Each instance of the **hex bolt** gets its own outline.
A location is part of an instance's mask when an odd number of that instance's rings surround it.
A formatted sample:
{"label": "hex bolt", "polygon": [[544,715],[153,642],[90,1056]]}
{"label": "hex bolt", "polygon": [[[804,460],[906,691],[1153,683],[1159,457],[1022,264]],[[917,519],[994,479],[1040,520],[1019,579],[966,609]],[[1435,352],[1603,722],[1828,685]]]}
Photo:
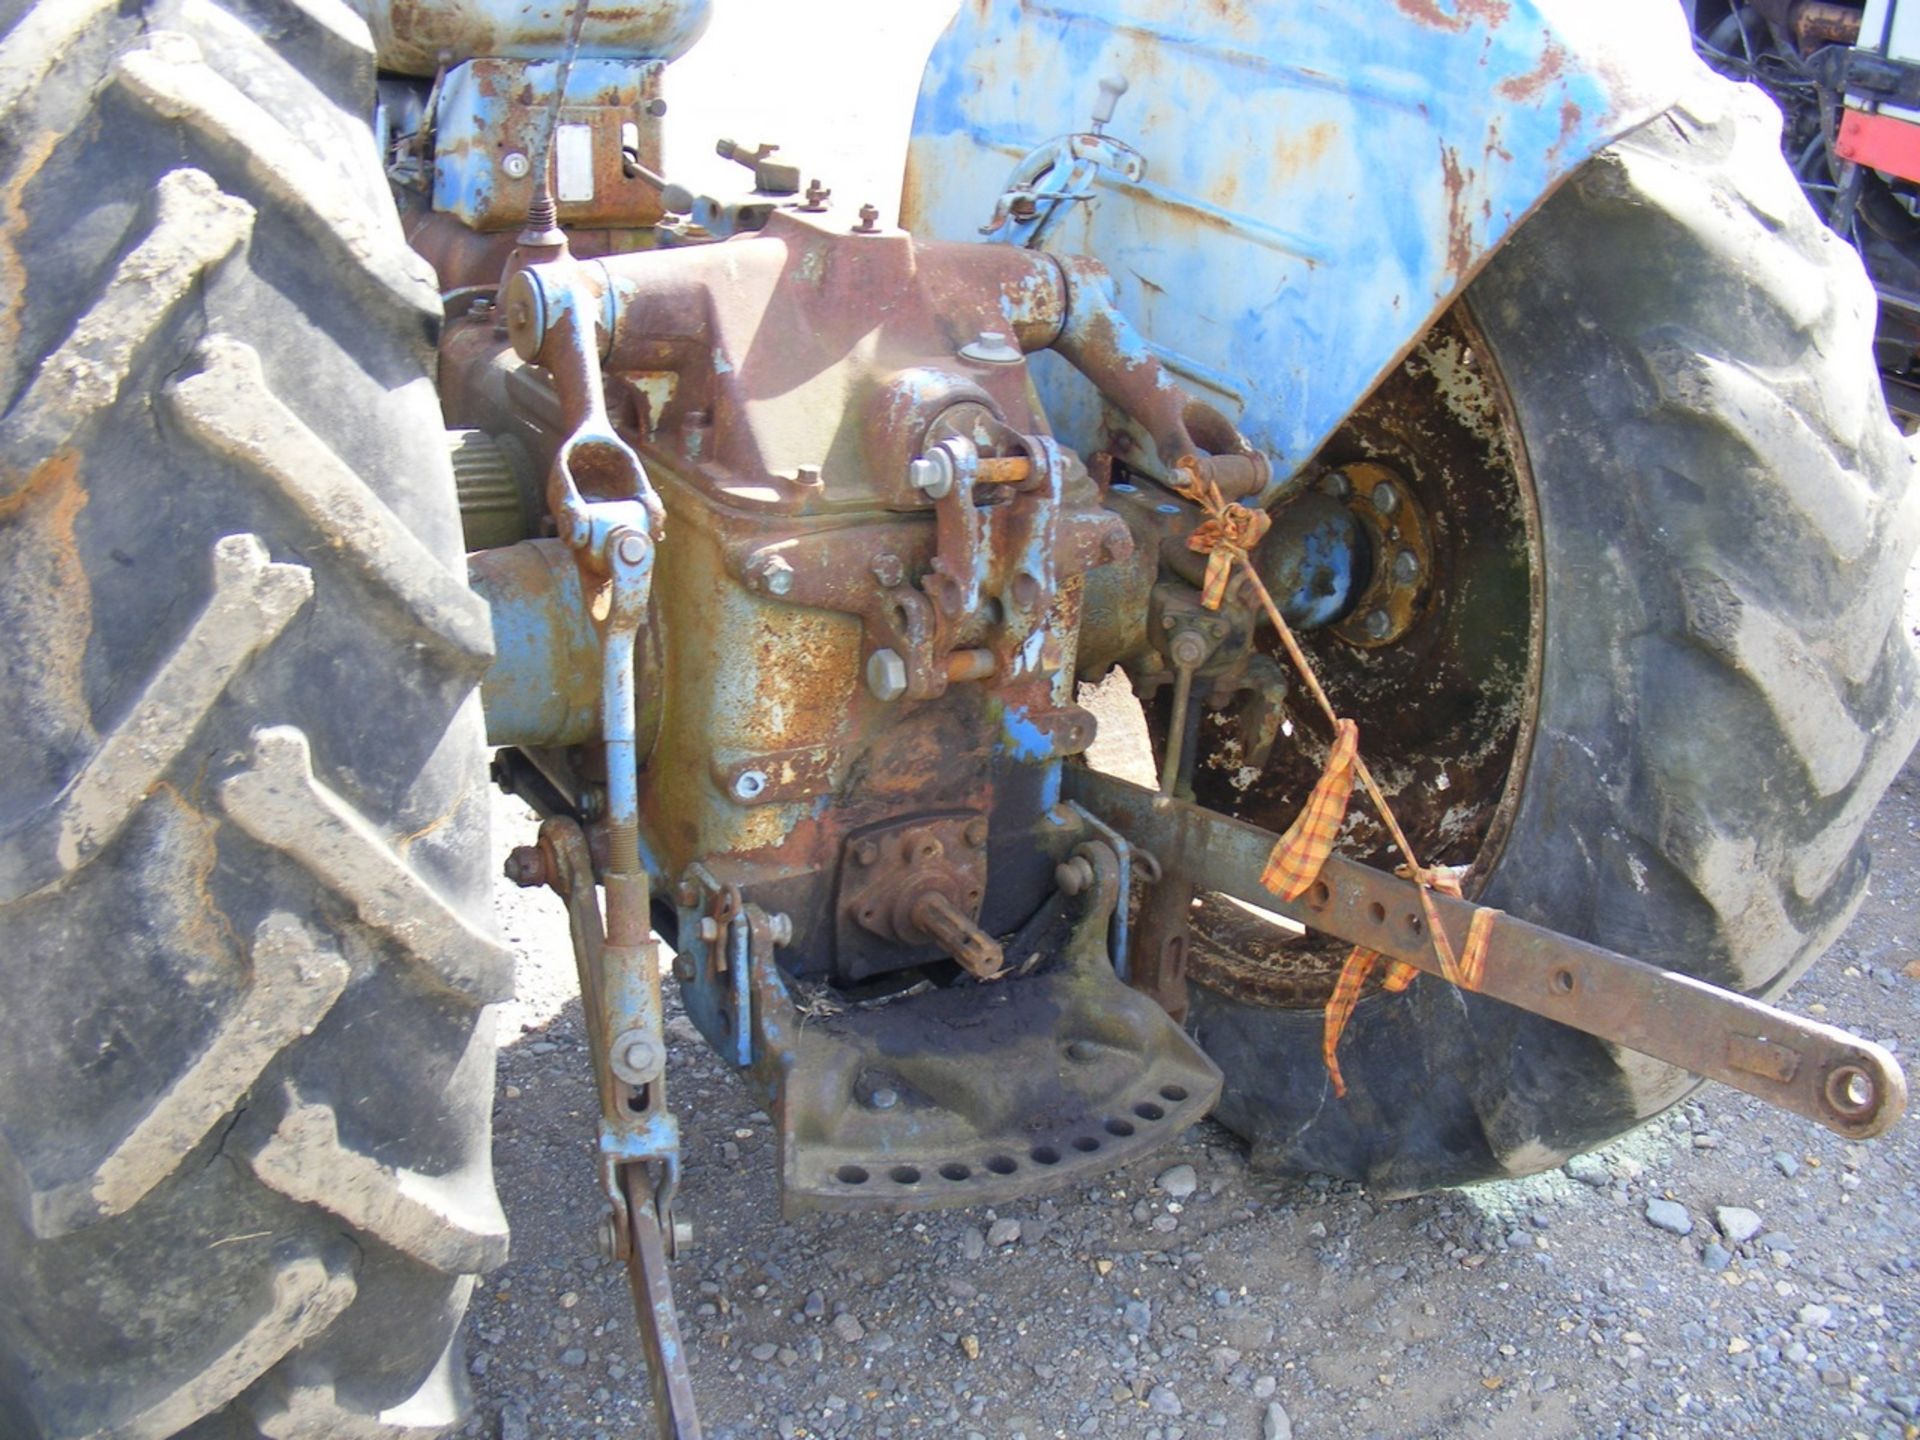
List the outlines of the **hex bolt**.
{"label": "hex bolt", "polygon": [[1092,867],[1083,856],[1075,856],[1057,866],[1055,873],[1056,883],[1061,892],[1069,896],[1077,896],[1093,883],[1094,876]]}
{"label": "hex bolt", "polygon": [[603,1259],[612,1260],[620,1259],[618,1243],[619,1224],[613,1212],[609,1211],[601,1215],[596,1231],[596,1248]]}
{"label": "hex bolt", "polygon": [[516,180],[523,179],[530,173],[531,166],[528,158],[523,152],[513,151],[503,156],[501,160],[501,169],[508,178]]}
{"label": "hex bolt", "polygon": [[882,552],[873,559],[871,569],[874,579],[884,588],[893,588],[901,584],[904,578],[904,564],[899,556],[891,552]]}
{"label": "hex bolt", "polygon": [[872,866],[878,858],[878,848],[871,840],[862,840],[855,845],[854,856],[857,862],[864,866]]}
{"label": "hex bolt", "polygon": [[1412,550],[1403,548],[1396,553],[1392,565],[1392,573],[1394,580],[1403,585],[1412,584],[1418,577],[1420,566],[1419,558]]}
{"label": "hex bolt", "polygon": [[827,208],[826,203],[832,193],[817,177],[809,181],[805,192],[804,203],[797,208],[808,213],[819,213]]}
{"label": "hex bolt", "polygon": [[887,1110],[893,1108],[898,1102],[899,1097],[895,1090],[885,1087],[880,1087],[872,1091],[868,1098],[868,1105],[872,1108],[878,1110]]}
{"label": "hex bolt", "polygon": [[877,700],[889,703],[899,699],[906,691],[908,678],[904,660],[897,652],[889,648],[881,648],[873,652],[866,665],[866,679],[869,690]]}
{"label": "hex bolt", "polygon": [[795,482],[800,486],[811,489],[820,487],[824,484],[822,468],[816,465],[801,465],[796,468]]}
{"label": "hex bolt", "polygon": [[604,804],[601,792],[595,789],[587,789],[580,792],[575,804],[583,819],[590,822],[598,819],[603,812]]}
{"label": "hex bolt", "polygon": [[1392,629],[1392,618],[1385,609],[1376,608],[1367,614],[1363,622],[1364,633],[1371,639],[1382,640],[1386,638]]}
{"label": "hex bolt", "polygon": [[877,233],[878,208],[870,203],[864,203],[859,209],[859,223],[853,227],[854,233],[865,234]]}
{"label": "hex bolt", "polygon": [[761,795],[767,788],[768,778],[765,772],[757,770],[744,770],[735,777],[732,787],[733,795],[741,801],[752,801]]}
{"label": "hex bolt", "polygon": [[718,920],[711,915],[701,916],[697,929],[698,936],[703,942],[711,944],[717,941],[720,935],[720,926]]}
{"label": "hex bolt", "polygon": [[1014,219],[1021,222],[1031,221],[1038,213],[1038,205],[1034,197],[1028,194],[1015,195],[1009,205],[1009,212]]}
{"label": "hex bolt", "polygon": [[1320,482],[1320,488],[1323,493],[1337,500],[1346,500],[1351,494],[1351,483],[1344,471],[1334,470],[1325,475]]}
{"label": "hex bolt", "polygon": [[637,1072],[651,1069],[658,1061],[658,1048],[649,1040],[636,1040],[628,1045],[622,1057],[625,1064]]}
{"label": "hex bolt", "polygon": [[783,555],[762,553],[753,557],[746,568],[749,583],[776,596],[785,596],[792,591],[794,575],[792,565]]}
{"label": "hex bolt", "polygon": [[774,944],[785,947],[792,944],[794,929],[790,915],[783,913],[777,913],[768,917],[769,935]]}
{"label": "hex bolt", "polygon": [[1382,515],[1393,515],[1400,502],[1400,497],[1396,488],[1391,482],[1381,481],[1374,486],[1370,496],[1370,501],[1374,509]]}
{"label": "hex bolt", "polygon": [[532,888],[550,884],[550,872],[545,853],[538,845],[516,846],[510,853],[503,868],[505,877],[521,888]]}
{"label": "hex bolt", "polygon": [[977,848],[984,846],[989,838],[989,823],[985,817],[975,817],[967,822],[964,829],[964,838],[968,844]]}

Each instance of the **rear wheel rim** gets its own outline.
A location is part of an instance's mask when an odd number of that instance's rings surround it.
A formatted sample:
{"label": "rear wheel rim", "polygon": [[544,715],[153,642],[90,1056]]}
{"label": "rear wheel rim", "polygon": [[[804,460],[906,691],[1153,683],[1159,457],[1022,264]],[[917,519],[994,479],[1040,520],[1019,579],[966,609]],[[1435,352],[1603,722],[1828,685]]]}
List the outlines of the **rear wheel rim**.
{"label": "rear wheel rim", "polygon": [[[1363,623],[1374,600],[1363,595],[1346,621],[1301,638],[1338,712],[1359,722],[1362,750],[1425,865],[1460,867],[1468,895],[1482,890],[1500,858],[1519,800],[1538,709],[1545,632],[1539,513],[1534,482],[1504,376],[1471,313],[1463,303],[1444,314],[1399,367],[1332,437],[1313,463],[1321,485],[1362,517],[1374,552],[1375,600],[1401,540],[1394,514],[1380,515],[1366,493],[1382,473],[1405,495],[1395,512],[1423,530],[1424,574],[1410,624],[1384,644],[1368,642]],[[1204,891],[1193,908],[1190,976],[1195,983],[1258,1006],[1323,1009],[1349,947]],[[1290,825],[1326,757],[1330,730],[1296,682],[1286,705],[1287,725],[1265,770],[1252,776],[1238,763],[1224,717],[1205,712],[1193,785],[1197,803],[1278,832]],[[1363,794],[1355,796],[1339,845],[1343,852],[1382,868],[1404,863]],[[1277,637],[1266,631],[1260,647],[1286,667]]]}

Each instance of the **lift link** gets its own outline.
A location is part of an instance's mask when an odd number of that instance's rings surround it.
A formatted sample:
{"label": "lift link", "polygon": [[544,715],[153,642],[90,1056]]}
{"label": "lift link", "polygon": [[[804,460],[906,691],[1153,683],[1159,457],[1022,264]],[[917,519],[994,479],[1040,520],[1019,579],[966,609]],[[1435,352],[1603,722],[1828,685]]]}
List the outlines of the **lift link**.
{"label": "lift link", "polygon": [[[1906,1079],[1894,1056],[1875,1043],[1718,987],[1507,916],[1493,930],[1476,992],[1567,1024],[1594,1036],[1737,1088],[1856,1140],[1881,1135],[1899,1119],[1906,1105]],[[1261,884],[1261,873],[1277,837],[1265,830],[1078,766],[1069,766],[1063,792],[1164,860],[1171,880],[1212,890],[1438,976],[1441,964],[1424,930],[1420,890],[1413,883],[1337,855],[1329,857],[1317,883],[1296,901],[1282,901]],[[1477,905],[1429,890],[1430,905],[1456,946],[1464,941]]]}
{"label": "lift link", "polygon": [[[626,1262],[636,1306],[660,1435],[678,1440],[697,1440],[701,1433],[670,1286],[668,1260],[691,1240],[687,1225],[672,1218],[672,1201],[679,1182],[678,1121],[665,1106],[665,1057],[657,947],[646,929],[650,887],[645,873],[606,873],[607,923],[603,928],[589,846],[582,828],[570,818],[553,818],[542,825],[539,842],[549,883],[567,905],[600,1115],[599,1144],[602,1180],[609,1206],[602,1237],[609,1258]],[[636,915],[640,926],[637,943],[630,935]]]}

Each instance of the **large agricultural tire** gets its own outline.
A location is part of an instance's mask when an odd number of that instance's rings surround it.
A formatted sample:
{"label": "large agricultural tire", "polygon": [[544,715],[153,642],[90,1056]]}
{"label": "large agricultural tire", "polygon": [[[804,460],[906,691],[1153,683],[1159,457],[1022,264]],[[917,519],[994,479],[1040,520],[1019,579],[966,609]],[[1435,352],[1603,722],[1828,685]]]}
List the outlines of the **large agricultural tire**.
{"label": "large agricultural tire", "polygon": [[0,10],[0,342],[0,699],[9,741],[0,805],[0,1436],[426,1435],[459,1420],[465,1395],[456,1335],[474,1276],[504,1259],[507,1234],[490,1177],[491,1027],[483,1005],[507,996],[512,974],[490,920],[483,737],[474,687],[492,649],[484,608],[466,587],[455,497],[431,373],[438,302],[430,274],[406,250],[369,133],[374,65],[365,25],[338,0],[44,0]]}
{"label": "large agricultural tire", "polygon": [[[1778,154],[1778,114],[1758,91],[1706,77],[1681,106],[1601,153],[1549,200],[1468,290],[1464,308],[1507,392],[1537,502],[1534,554],[1539,595],[1531,752],[1519,745],[1512,802],[1473,875],[1484,900],[1515,915],[1755,996],[1781,993],[1841,933],[1864,890],[1866,820],[1916,740],[1915,663],[1902,591],[1918,528],[1913,454],[1886,417],[1873,367],[1874,298],[1854,255],[1813,216]],[[1348,1097],[1336,1099],[1322,1063],[1319,1001],[1283,1006],[1214,984],[1197,957],[1190,1026],[1227,1078],[1218,1118],[1251,1141],[1256,1164],[1352,1177],[1392,1194],[1540,1170],[1611,1138],[1691,1091],[1694,1077],[1528,1013],[1422,976],[1405,992],[1364,997],[1339,1046]],[[1363,749],[1395,725],[1392,702],[1359,712]]]}

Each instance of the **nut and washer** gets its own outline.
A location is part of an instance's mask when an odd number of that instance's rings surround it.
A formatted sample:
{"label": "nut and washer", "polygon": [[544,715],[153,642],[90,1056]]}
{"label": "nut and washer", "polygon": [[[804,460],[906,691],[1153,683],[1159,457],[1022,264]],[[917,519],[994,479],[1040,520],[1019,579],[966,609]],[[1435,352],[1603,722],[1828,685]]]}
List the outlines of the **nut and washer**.
{"label": "nut and washer", "polygon": [[744,770],[735,777],[732,787],[734,797],[742,801],[753,801],[766,791],[769,781],[765,772],[758,770]]}
{"label": "nut and washer", "polygon": [[509,178],[515,180],[524,179],[530,172],[531,166],[528,158],[523,152],[513,151],[502,156],[500,164],[502,172]]}
{"label": "nut and washer", "polygon": [[665,1065],[664,1047],[654,1037],[639,1029],[631,1029],[618,1034],[610,1047],[609,1065],[617,1078],[629,1085],[645,1085],[658,1077]]}
{"label": "nut and washer", "polygon": [[911,461],[908,468],[908,478],[911,486],[936,501],[952,492],[955,476],[952,457],[945,449],[936,447],[927,454]]}

